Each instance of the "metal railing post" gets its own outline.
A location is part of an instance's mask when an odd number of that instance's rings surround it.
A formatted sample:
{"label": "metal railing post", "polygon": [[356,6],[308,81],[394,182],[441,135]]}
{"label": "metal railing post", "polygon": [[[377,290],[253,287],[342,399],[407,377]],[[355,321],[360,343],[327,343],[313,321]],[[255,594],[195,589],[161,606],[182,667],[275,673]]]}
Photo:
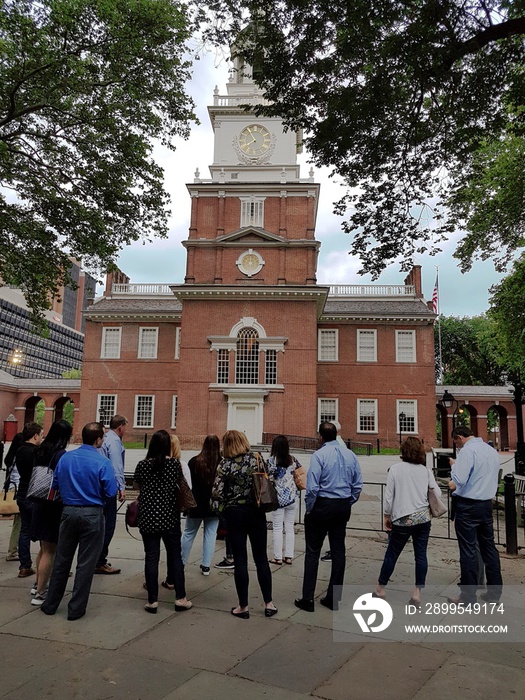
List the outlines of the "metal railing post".
{"label": "metal railing post", "polygon": [[518,556],[518,550],[517,520],[516,507],[515,480],[513,474],[507,474],[504,478],[504,494],[505,516],[506,540],[506,553],[511,556]]}

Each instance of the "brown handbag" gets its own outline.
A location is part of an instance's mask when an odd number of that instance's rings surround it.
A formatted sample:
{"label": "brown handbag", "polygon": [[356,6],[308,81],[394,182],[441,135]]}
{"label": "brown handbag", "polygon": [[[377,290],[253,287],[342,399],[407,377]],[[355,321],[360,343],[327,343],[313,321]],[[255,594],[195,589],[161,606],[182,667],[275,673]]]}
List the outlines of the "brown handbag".
{"label": "brown handbag", "polygon": [[16,501],[16,491],[4,491],[2,497],[0,497],[0,515],[11,515],[18,514],[19,510],[18,505]]}
{"label": "brown handbag", "polygon": [[259,454],[256,454],[257,465],[256,470],[252,474],[252,486],[254,498],[257,506],[264,512],[270,512],[278,509],[279,505],[278,500],[277,493],[274,482],[270,479],[262,458]]}
{"label": "brown handbag", "polygon": [[303,466],[299,465],[293,472],[293,476],[296,487],[299,490],[305,490],[307,483],[307,473]]}
{"label": "brown handbag", "polygon": [[197,504],[190,488],[184,476],[181,476],[176,485],[176,501],[178,510],[182,513],[188,512],[191,508],[195,508]]}

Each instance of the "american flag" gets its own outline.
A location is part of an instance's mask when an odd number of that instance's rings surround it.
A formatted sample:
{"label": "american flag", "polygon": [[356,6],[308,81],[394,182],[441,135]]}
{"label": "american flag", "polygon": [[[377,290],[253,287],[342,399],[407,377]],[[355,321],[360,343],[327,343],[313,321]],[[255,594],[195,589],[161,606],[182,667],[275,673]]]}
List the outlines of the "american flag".
{"label": "american flag", "polygon": [[439,299],[438,292],[438,275],[436,275],[436,279],[432,297],[432,308],[434,313],[438,314]]}

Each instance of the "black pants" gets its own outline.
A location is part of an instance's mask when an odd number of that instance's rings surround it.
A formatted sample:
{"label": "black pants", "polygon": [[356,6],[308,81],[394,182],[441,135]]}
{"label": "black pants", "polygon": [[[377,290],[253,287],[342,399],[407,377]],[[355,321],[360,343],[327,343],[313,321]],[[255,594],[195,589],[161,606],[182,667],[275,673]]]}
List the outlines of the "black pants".
{"label": "black pants", "polygon": [[249,583],[247,545],[248,537],[250,542],[258,580],[264,602],[268,603],[272,601],[272,578],[267,556],[267,530],[265,514],[254,505],[242,505],[227,508],[224,513],[227,524],[229,538],[234,560],[234,577],[239,606],[244,607],[248,606],[248,587]]}
{"label": "black pants", "polygon": [[140,531],[143,540],[145,555],[145,576],[148,593],[148,603],[158,602],[158,574],[160,555],[160,547],[161,539],[165,546],[166,552],[167,574],[166,581],[175,585],[175,597],[178,601],[186,597],[184,567],[181,554],[181,534],[180,521],[173,528],[161,532],[149,533]]}
{"label": "black pants", "polygon": [[307,600],[314,599],[321,550],[325,539],[328,534],[331,557],[331,574],[327,591],[327,598],[331,602],[340,600],[340,590],[335,595],[334,586],[343,586],[346,560],[345,538],[346,534],[346,527],[351,514],[351,508],[350,499],[334,499],[318,497],[311,512],[305,516],[305,559],[302,597]]}

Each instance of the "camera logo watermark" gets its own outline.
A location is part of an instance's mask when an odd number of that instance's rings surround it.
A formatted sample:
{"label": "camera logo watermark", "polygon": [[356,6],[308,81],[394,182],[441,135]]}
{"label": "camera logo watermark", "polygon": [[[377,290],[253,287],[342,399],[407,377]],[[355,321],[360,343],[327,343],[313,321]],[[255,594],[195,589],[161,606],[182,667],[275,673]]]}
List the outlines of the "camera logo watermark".
{"label": "camera logo watermark", "polygon": [[[392,622],[393,618],[393,611],[390,605],[387,601],[377,597],[374,597],[372,593],[367,593],[358,597],[353,606],[353,613],[362,631],[367,633],[372,632],[377,633],[386,630]],[[378,617],[379,612],[381,616],[381,620],[379,624],[374,624]],[[365,616],[362,612],[370,613],[365,620]]]}

